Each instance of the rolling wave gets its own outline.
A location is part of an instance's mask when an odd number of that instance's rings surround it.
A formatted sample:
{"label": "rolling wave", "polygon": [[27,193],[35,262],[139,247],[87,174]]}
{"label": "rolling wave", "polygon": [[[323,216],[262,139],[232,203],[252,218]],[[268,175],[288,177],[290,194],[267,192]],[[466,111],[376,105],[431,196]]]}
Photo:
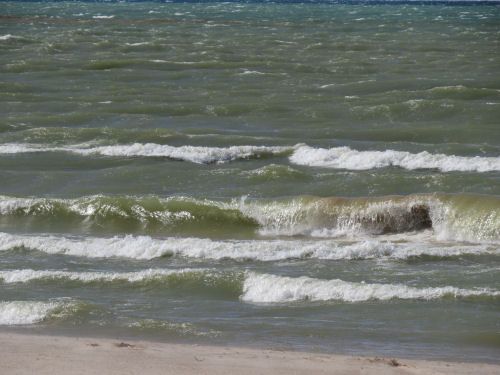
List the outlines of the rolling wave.
{"label": "rolling wave", "polygon": [[236,205],[229,202],[198,199],[187,197],[173,197],[169,198],[147,197],[142,198],[123,196],[108,197],[104,196],[90,196],[74,199],[19,198],[0,196],[0,219],[6,225],[10,223],[15,227],[22,225],[35,231],[52,231],[57,228],[70,232],[87,232],[150,233],[169,233],[174,232],[189,233],[220,228],[220,230],[249,232],[254,231],[258,225],[255,220],[244,215],[238,210]]}

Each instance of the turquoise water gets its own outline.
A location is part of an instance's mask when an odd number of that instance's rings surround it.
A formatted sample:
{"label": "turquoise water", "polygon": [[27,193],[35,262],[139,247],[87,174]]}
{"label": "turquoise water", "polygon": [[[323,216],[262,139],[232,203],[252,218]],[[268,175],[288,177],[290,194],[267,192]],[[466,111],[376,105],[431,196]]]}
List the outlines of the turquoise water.
{"label": "turquoise water", "polygon": [[500,345],[500,9],[496,3],[294,3],[26,2],[0,2],[0,324],[2,330],[147,338],[153,340],[406,357],[497,362]]}

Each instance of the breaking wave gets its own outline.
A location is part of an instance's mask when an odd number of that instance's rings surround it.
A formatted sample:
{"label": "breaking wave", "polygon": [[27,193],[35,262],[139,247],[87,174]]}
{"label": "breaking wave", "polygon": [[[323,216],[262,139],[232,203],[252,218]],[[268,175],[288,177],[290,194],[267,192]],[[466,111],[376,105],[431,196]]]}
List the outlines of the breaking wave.
{"label": "breaking wave", "polygon": [[[157,239],[146,236],[116,236],[111,238],[85,237],[76,238],[48,235],[17,235],[0,233],[0,251],[8,251],[22,248],[44,252],[50,254],[64,254],[74,256],[93,258],[102,258],[121,257],[135,259],[152,259],[165,256],[174,256],[218,260],[222,259],[271,261],[291,259],[327,259],[331,260],[372,259],[380,258],[404,260],[417,257],[428,256],[441,258],[480,254],[500,255],[499,249],[495,245],[481,244],[456,244],[436,243],[424,241],[412,242],[389,241],[365,240],[353,242],[330,240],[233,240],[218,241],[201,238],[174,238]],[[123,277],[127,278],[136,277],[141,279],[168,276],[172,271],[151,270],[136,274],[78,274],[79,279],[84,277],[91,281],[96,277],[103,277],[114,280]],[[7,282],[18,278],[43,277],[70,277],[69,274],[59,272],[55,274],[38,271],[27,271],[23,273],[10,273],[0,272],[0,277]]]}
{"label": "breaking wave", "polygon": [[[237,145],[225,147],[193,146],[189,145],[175,146],[148,142],[97,146],[90,142],[66,146],[50,146],[39,144],[7,143],[0,145],[0,154],[36,153],[41,152],[65,152],[88,156],[93,155],[115,157],[160,157],[200,164],[223,163],[244,159],[257,158],[268,156],[290,154],[289,159],[293,164],[318,167],[353,170],[364,170],[394,166],[411,170],[420,169],[437,169],[443,172],[481,172],[500,171],[500,157],[491,157],[475,156],[471,157],[441,154],[433,154],[426,151],[415,153],[404,151],[387,150],[381,151],[358,151],[346,146],[327,149],[323,148],[315,148],[302,144],[291,146],[271,146]],[[88,137],[97,131],[91,129],[73,134],[74,137]],[[173,132],[166,132],[163,136],[171,137],[180,134]],[[126,131],[121,137],[125,140],[131,137]],[[33,136],[36,141],[40,136],[32,129]],[[152,137],[150,132],[142,135],[147,139]],[[61,132],[51,131],[54,135],[60,137]],[[47,135],[42,132],[43,137]]]}
{"label": "breaking wave", "polygon": [[429,230],[437,240],[496,242],[500,240],[500,199],[493,196],[430,194],[418,194],[406,196],[393,196],[377,198],[332,198],[300,197],[277,200],[250,199],[212,200],[187,197],[162,197],[92,196],[74,199],[20,198],[0,196],[0,221],[4,228],[20,228],[40,232],[59,230],[82,233],[96,233],[179,234],[189,234],[233,237],[236,232],[242,237],[269,236],[290,236],[303,235],[322,238],[357,238],[361,235],[372,236]]}
{"label": "breaking wave", "polygon": [[470,157],[440,154],[432,154],[426,151],[414,154],[409,152],[392,150],[378,151],[360,151],[354,150],[348,147],[337,147],[328,149],[322,148],[315,148],[304,145],[297,148],[290,157],[290,161],[295,164],[316,167],[320,167],[353,170],[364,170],[394,166],[411,170],[418,169],[437,169],[443,172],[450,172],[454,171],[467,172],[479,172],[500,171],[500,157],[482,157],[478,156]]}
{"label": "breaking wave", "polygon": [[138,282],[151,281],[164,279],[167,280],[171,276],[177,277],[185,275],[203,277],[209,275],[216,275],[216,272],[202,269],[188,269],[178,270],[156,269],[150,269],[134,272],[81,272],[59,271],[44,270],[23,269],[19,270],[0,271],[0,279],[5,283],[23,283],[35,280],[57,280],[61,279],[86,283],[98,282],[113,282],[117,281]]}
{"label": "breaking wave", "polygon": [[241,212],[247,216],[255,219],[259,224],[259,233],[267,235],[307,235],[315,237],[342,237],[357,236],[361,234],[376,235],[417,231],[431,229],[438,240],[479,241],[500,241],[500,198],[472,195],[419,194],[401,197],[397,196],[377,198],[326,198],[304,197],[264,202],[260,201],[248,201],[240,205]]}
{"label": "breaking wave", "polygon": [[233,161],[239,159],[259,158],[268,155],[277,155],[292,152],[295,147],[275,146],[253,146],[245,145],[241,146],[219,147],[190,146],[188,145],[175,147],[175,146],[157,144],[153,143],[134,143],[125,145],[116,145],[89,147],[85,145],[79,145],[59,147],[48,147],[39,145],[27,144],[6,144],[0,145],[0,154],[34,153],[37,152],[68,152],[83,155],[119,156],[128,157],[161,157],[201,164],[222,163]]}
{"label": "breaking wave", "polygon": [[8,302],[0,302],[0,325],[15,325],[32,324],[40,322],[51,317],[63,317],[72,313],[78,309],[78,304],[74,302],[56,301],[40,302],[42,301],[10,301]]}
{"label": "breaking wave", "polygon": [[[109,283],[117,281],[131,283],[159,282],[163,288],[167,287],[188,288],[195,289],[200,293],[215,292],[231,299],[239,297],[242,301],[252,303],[285,303],[299,301],[328,301],[361,302],[372,300],[384,301],[394,299],[420,299],[429,300],[449,297],[453,298],[481,296],[486,297],[500,297],[500,291],[487,288],[464,289],[451,286],[418,288],[401,284],[391,284],[352,282],[337,279],[327,280],[304,277],[290,277],[267,274],[259,274],[252,271],[240,272],[195,269],[175,270],[152,269],[141,271],[120,273],[98,272],[37,271],[29,269],[0,272],[0,277],[4,283],[22,283],[38,280],[76,281],[84,283]],[[15,302],[0,302],[0,324],[32,324],[43,320],[51,315],[63,315],[75,309],[75,303],[61,302]]]}
{"label": "breaking wave", "polygon": [[314,301],[328,301],[361,302],[371,300],[412,299],[420,299],[429,300],[447,297],[500,296],[500,291],[483,288],[479,289],[462,289],[450,286],[420,288],[412,287],[401,284],[374,284],[359,282],[349,282],[337,279],[333,280],[323,280],[306,277],[293,278],[266,274],[249,273],[244,282],[241,300],[245,302],[258,303],[281,303],[305,300]]}

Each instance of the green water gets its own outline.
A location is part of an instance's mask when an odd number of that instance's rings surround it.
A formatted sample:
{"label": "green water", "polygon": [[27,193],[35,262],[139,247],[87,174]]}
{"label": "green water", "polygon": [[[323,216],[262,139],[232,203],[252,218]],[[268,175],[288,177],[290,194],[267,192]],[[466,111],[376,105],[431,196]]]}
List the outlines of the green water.
{"label": "green water", "polygon": [[1,330],[146,338],[163,341],[237,345],[312,351],[497,362],[500,345],[500,9],[497,4],[363,4],[76,2],[0,2],[0,324]]}

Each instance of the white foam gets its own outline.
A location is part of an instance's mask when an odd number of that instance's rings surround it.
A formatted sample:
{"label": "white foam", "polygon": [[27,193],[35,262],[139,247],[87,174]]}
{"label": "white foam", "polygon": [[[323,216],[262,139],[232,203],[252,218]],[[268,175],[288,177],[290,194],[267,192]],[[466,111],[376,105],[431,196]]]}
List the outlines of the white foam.
{"label": "white foam", "polygon": [[237,74],[240,75],[265,75],[265,73],[259,71],[249,70],[246,69],[242,72]]}
{"label": "white foam", "polygon": [[112,19],[116,16],[112,15],[107,16],[105,15],[97,15],[92,17],[95,19]]}
{"label": "white foam", "polygon": [[500,296],[500,291],[483,288],[475,290],[458,288],[451,286],[419,288],[412,287],[401,284],[375,284],[343,281],[338,279],[330,280],[324,280],[305,277],[295,278],[249,272],[244,280],[243,293],[240,297],[242,301],[256,303],[278,303],[298,301],[302,300],[319,301],[335,300],[349,302],[359,302],[371,300],[412,299],[423,299],[428,300],[442,298],[446,296],[461,297],[484,295],[489,296]]}
{"label": "white foam", "polygon": [[6,40],[14,38],[19,38],[10,34],[5,34],[7,35],[2,35],[0,36],[0,40]]}
{"label": "white foam", "polygon": [[138,46],[147,45],[151,43],[144,41],[146,42],[142,42],[128,43],[124,43],[128,46]]}
{"label": "white foam", "polygon": [[43,152],[47,149],[42,147],[44,146],[36,147],[35,145],[19,144],[3,144],[1,145],[0,146],[0,154],[9,154],[26,153]]}
{"label": "white foam", "polygon": [[0,196],[0,214],[7,215],[19,209],[26,210],[31,206],[41,201],[40,199],[34,198],[22,198],[10,197]]}
{"label": "white foam", "polygon": [[392,166],[396,166],[411,170],[418,169],[438,169],[443,172],[460,171],[473,171],[477,172],[500,171],[500,157],[482,157],[478,156],[470,157],[440,154],[432,154],[426,151],[414,154],[409,152],[392,150],[378,151],[360,151],[354,150],[348,147],[337,147],[328,149],[322,148],[315,148],[308,146],[301,146],[296,149],[290,157],[290,162],[300,165],[340,169],[357,170],[364,170]]}
{"label": "white foam", "polygon": [[9,302],[0,302],[0,325],[12,325],[31,324],[39,322],[46,318],[52,311],[63,306],[63,302],[50,302],[28,301],[13,301]]}
{"label": "white foam", "polygon": [[82,257],[97,258],[122,257],[136,259],[151,259],[167,255],[174,255],[194,258],[213,259],[249,259],[261,261],[269,261],[304,258],[340,260],[345,259],[374,259],[378,258],[401,259],[425,255],[445,257],[450,256],[482,254],[500,254],[500,248],[485,244],[443,244],[428,242],[400,243],[397,236],[394,241],[365,240],[350,242],[331,240],[234,240],[218,241],[201,238],[174,238],[157,239],[146,236],[116,236],[111,238],[85,237],[70,238],[61,236],[43,235],[19,235],[0,233],[0,252],[22,247],[51,254],[63,254]]}
{"label": "white foam", "polygon": [[168,253],[172,253],[172,247],[168,245],[168,241],[155,241],[147,236],[140,236],[136,237],[130,236],[107,238],[77,238],[79,239],[55,236],[31,236],[13,235],[2,233],[0,236],[0,250],[7,250],[19,247],[23,247],[51,254],[63,254],[93,258],[98,257],[124,257],[138,259],[150,259],[158,257]]}
{"label": "white foam", "polygon": [[218,147],[184,146],[177,147],[166,145],[160,145],[151,143],[143,144],[136,143],[131,145],[108,146],[104,146],[87,149],[74,150],[74,152],[85,154],[98,154],[108,156],[134,156],[165,157],[192,162],[201,164],[229,162],[238,159],[242,159],[267,153],[278,154],[291,150],[289,147],[281,147],[277,146],[273,147],[261,146],[232,146],[224,148]]}
{"label": "white foam", "polygon": [[280,154],[293,151],[295,147],[277,146],[241,146],[219,147],[189,146],[181,146],[177,147],[173,146],[150,143],[143,144],[139,143],[134,144],[92,147],[85,147],[78,145],[62,147],[48,147],[40,145],[18,144],[6,144],[0,145],[0,154],[30,153],[37,152],[70,152],[85,155],[119,156],[132,157],[136,156],[151,157],[165,157],[178,160],[182,160],[200,164],[217,163],[222,163],[252,157],[256,157],[266,154]]}
{"label": "white foam", "polygon": [[157,269],[150,269],[133,272],[81,272],[59,271],[44,270],[20,269],[21,270],[0,271],[0,279],[5,283],[24,283],[35,280],[46,279],[65,279],[87,283],[97,281],[105,281],[109,282],[116,281],[141,282],[139,281],[153,280],[175,274],[179,275],[193,273],[202,273],[210,271],[206,269],[183,269],[179,270]]}

